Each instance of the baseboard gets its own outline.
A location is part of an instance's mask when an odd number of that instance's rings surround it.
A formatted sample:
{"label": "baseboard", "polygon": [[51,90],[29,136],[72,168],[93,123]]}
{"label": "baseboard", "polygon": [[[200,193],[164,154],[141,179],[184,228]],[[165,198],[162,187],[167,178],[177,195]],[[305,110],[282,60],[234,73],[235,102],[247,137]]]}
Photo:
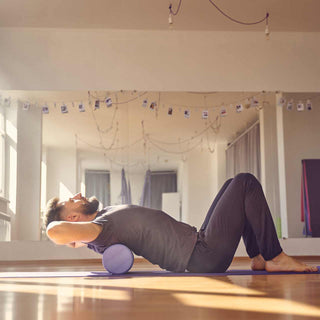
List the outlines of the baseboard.
{"label": "baseboard", "polygon": [[[74,249],[64,246],[55,245],[49,241],[12,241],[10,242],[0,242],[0,261],[35,261],[58,260],[88,260],[101,259],[101,256],[93,251],[86,248],[80,248]],[[283,249],[288,255],[295,256],[320,256],[320,238],[291,238],[289,239],[280,239],[280,243]],[[248,257],[245,248],[244,243],[241,241],[235,255],[237,257]]]}
{"label": "baseboard", "polygon": [[[95,258],[91,259],[75,259],[69,260],[71,259],[39,260],[14,260],[0,261],[0,266],[6,266],[10,265],[19,266],[21,265],[26,266],[35,266],[39,265],[44,266],[74,266],[79,265],[83,266],[102,265],[102,263],[101,258]],[[152,265],[149,261],[142,257],[135,257],[134,259],[134,263],[137,264],[141,264],[145,265],[148,264]]]}
{"label": "baseboard", "polygon": [[[320,238],[285,238],[283,239],[279,239],[280,244],[284,252],[291,256],[320,256]],[[245,246],[242,240],[241,240],[235,255],[237,257],[246,257],[247,255],[246,251]]]}

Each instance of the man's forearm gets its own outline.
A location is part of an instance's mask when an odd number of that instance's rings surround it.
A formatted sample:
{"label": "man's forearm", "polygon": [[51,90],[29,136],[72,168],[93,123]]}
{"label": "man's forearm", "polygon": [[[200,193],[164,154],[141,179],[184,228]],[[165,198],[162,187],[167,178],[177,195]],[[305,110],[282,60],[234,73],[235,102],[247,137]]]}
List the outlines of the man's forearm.
{"label": "man's forearm", "polygon": [[[83,243],[89,242],[95,239],[100,233],[102,229],[102,226],[89,222],[73,222],[59,221],[51,222],[47,228],[47,235],[51,241],[52,241],[56,244],[63,245],[69,244],[74,242],[78,243],[85,242]],[[82,246],[81,244],[76,246]]]}

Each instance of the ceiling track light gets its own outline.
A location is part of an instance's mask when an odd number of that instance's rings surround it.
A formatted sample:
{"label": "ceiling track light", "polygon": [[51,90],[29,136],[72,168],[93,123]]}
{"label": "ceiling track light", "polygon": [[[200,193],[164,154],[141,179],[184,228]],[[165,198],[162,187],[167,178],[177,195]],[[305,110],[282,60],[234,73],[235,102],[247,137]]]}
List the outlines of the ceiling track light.
{"label": "ceiling track light", "polygon": [[174,12],[172,9],[172,3],[170,3],[169,8],[169,15],[168,22],[170,27],[172,27],[173,23],[173,16],[175,16],[179,13],[181,6],[182,0],[180,0],[176,11]]}
{"label": "ceiling track light", "polygon": [[266,39],[269,40],[270,38],[270,34],[268,21],[269,13],[267,13],[266,16],[266,24],[265,31]]}

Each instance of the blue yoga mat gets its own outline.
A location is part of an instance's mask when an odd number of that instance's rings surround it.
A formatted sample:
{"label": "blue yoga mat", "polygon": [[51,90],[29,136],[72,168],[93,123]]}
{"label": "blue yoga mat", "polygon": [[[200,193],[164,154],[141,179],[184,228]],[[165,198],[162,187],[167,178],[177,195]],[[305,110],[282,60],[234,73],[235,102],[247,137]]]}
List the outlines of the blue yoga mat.
{"label": "blue yoga mat", "polygon": [[213,277],[230,276],[253,275],[275,275],[298,274],[320,274],[320,266],[318,266],[318,272],[274,272],[270,273],[266,271],[238,270],[230,270],[223,273],[191,273],[187,272],[183,273],[175,273],[167,271],[133,271],[125,274],[119,275],[113,275],[107,272],[103,271],[94,271],[90,272],[86,271],[64,272],[0,272],[0,278],[40,278],[73,277],[121,277],[184,277],[207,276]]}

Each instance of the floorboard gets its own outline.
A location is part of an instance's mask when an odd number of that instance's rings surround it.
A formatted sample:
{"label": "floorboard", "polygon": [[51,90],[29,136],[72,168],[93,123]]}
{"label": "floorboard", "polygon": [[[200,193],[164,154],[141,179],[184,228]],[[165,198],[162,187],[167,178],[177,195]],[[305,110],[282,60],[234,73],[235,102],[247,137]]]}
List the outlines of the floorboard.
{"label": "floorboard", "polygon": [[[9,320],[66,320],[113,319],[120,320],[124,319],[137,320],[150,319],[154,320],[205,319],[320,319],[320,274],[301,274],[299,275],[270,275],[211,277],[151,277],[75,278],[38,278],[0,279],[0,319]],[[49,261],[36,262],[0,263],[0,272],[35,271],[95,271],[104,270],[99,260],[86,260],[84,261]],[[134,265],[133,271],[151,271],[160,269],[141,259],[137,259]],[[249,268],[249,259],[239,258],[233,261],[230,269],[244,269]],[[300,259],[313,265],[320,265],[320,257],[304,257]]]}

